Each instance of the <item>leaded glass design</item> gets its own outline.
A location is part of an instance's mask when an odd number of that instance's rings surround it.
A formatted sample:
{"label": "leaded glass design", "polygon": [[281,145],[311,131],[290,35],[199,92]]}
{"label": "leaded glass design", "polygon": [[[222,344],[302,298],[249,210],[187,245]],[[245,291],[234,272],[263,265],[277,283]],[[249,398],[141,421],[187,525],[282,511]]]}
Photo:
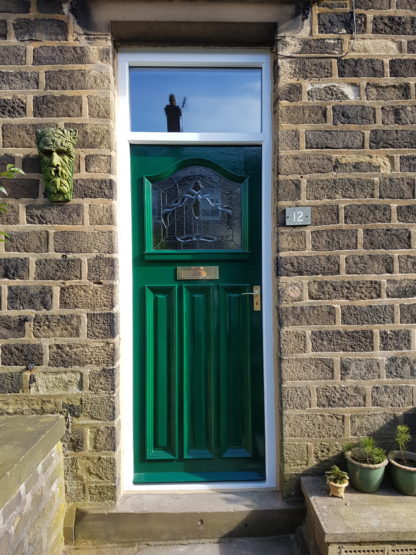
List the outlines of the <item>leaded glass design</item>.
{"label": "leaded glass design", "polygon": [[153,237],[152,244],[154,250],[185,250],[189,249],[208,250],[242,250],[242,190],[244,183],[236,183],[221,175],[213,169],[199,165],[192,165],[178,170],[163,180],[152,183],[152,225]]}

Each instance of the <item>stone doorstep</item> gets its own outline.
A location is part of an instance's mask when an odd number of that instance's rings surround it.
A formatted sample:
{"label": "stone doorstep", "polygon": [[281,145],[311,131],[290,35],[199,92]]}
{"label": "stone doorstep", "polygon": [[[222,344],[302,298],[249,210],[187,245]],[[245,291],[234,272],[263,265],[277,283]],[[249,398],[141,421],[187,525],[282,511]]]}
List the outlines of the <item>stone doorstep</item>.
{"label": "stone doorstep", "polygon": [[74,544],[78,545],[87,544],[103,545],[111,543],[124,544],[137,542],[197,540],[202,540],[239,537],[266,537],[294,531],[300,524],[305,514],[304,505],[298,502],[291,503],[284,501],[277,491],[257,490],[258,491],[161,493],[147,494],[142,493],[123,495],[115,506],[71,506],[68,512],[65,527],[65,541],[67,545]]}
{"label": "stone doorstep", "polygon": [[316,546],[320,549],[320,554],[343,553],[367,553],[384,554],[397,553],[416,554],[416,502],[414,497],[402,495],[389,486],[383,486],[377,493],[371,494],[360,493],[349,486],[345,492],[344,499],[329,497],[324,477],[302,477],[302,490],[305,496],[307,512],[307,533],[312,536]]}

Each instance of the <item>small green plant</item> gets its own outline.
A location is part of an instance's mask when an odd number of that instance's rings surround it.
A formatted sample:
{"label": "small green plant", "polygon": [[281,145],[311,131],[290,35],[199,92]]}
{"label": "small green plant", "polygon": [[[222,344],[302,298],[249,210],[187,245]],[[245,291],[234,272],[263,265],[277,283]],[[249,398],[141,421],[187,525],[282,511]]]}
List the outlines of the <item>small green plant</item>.
{"label": "small green plant", "polygon": [[332,465],[329,470],[324,473],[327,477],[328,481],[329,481],[336,484],[343,484],[348,481],[349,481],[349,476],[347,472],[343,471],[336,465]]}
{"label": "small green plant", "polygon": [[406,466],[407,462],[405,452],[408,446],[411,441],[410,428],[406,425],[397,425],[395,440],[399,448],[401,455],[402,460]]}
{"label": "small green plant", "polygon": [[[6,171],[0,172],[0,178],[12,178],[16,175],[25,173],[21,169],[17,168],[12,164],[7,164]],[[5,232],[0,230],[0,242],[4,242],[10,236]],[[7,210],[7,203],[0,203],[0,212],[3,212]],[[0,194],[8,195],[6,189],[2,186],[0,186]]]}
{"label": "small green plant", "polygon": [[386,458],[385,450],[377,446],[377,444],[373,437],[363,437],[356,443],[348,443],[343,446],[345,451],[350,452],[351,458],[360,463],[376,465],[382,463]]}

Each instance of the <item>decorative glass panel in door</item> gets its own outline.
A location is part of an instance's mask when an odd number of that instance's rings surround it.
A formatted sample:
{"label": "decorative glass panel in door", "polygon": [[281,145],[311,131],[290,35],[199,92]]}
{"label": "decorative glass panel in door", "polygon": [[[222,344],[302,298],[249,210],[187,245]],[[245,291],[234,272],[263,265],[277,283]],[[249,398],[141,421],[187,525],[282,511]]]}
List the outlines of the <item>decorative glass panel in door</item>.
{"label": "decorative glass panel in door", "polygon": [[264,480],[265,472],[261,312],[253,299],[253,288],[261,284],[261,146],[152,146],[132,145],[134,276],[135,440],[134,483]]}

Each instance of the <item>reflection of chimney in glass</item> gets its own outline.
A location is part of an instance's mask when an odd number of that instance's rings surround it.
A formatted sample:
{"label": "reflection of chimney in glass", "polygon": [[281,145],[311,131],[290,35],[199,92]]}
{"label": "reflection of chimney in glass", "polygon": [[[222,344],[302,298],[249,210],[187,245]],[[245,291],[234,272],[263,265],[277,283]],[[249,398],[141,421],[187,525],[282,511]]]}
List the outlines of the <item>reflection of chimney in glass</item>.
{"label": "reflection of chimney in glass", "polygon": [[182,113],[180,108],[176,104],[176,99],[174,94],[169,94],[169,104],[165,106],[165,110],[167,121],[167,132],[180,132],[180,120]]}

